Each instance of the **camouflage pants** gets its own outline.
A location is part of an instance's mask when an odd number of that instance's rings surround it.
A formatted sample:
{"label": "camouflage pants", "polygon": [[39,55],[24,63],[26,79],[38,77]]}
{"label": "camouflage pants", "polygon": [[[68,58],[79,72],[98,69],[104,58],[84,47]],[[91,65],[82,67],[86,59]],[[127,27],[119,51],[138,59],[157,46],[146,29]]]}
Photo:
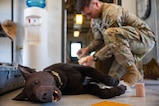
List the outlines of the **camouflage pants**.
{"label": "camouflage pants", "polygon": [[[125,67],[121,65],[115,60],[113,63],[111,68],[110,69],[108,74],[111,76],[115,77],[119,79],[126,73],[126,71]],[[135,62],[137,63],[135,64],[139,72],[141,73],[143,79],[144,77],[144,73],[142,63],[142,61],[137,61],[139,62]]]}
{"label": "camouflage pants", "polygon": [[148,31],[147,32],[145,31],[139,30],[135,28],[128,26],[124,26],[126,27],[113,28],[109,28],[104,32],[104,36],[105,44],[110,48],[110,52],[115,56],[115,60],[112,65],[109,72],[109,75],[114,76],[120,79],[120,77],[128,70],[124,70],[128,67],[133,65],[136,66],[143,76],[142,64],[139,64],[145,56],[145,55],[151,51],[155,44],[155,41],[153,37],[152,37],[148,35],[153,34],[152,32]]}

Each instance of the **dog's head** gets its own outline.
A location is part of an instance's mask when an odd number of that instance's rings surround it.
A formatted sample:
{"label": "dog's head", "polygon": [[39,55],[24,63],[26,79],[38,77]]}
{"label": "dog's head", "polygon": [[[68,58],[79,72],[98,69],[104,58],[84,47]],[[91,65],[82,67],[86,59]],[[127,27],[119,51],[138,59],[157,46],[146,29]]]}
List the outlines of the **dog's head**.
{"label": "dog's head", "polygon": [[61,91],[57,88],[56,83],[53,76],[49,73],[44,71],[38,72],[35,71],[35,70],[28,67],[26,67],[19,65],[18,67],[19,69],[22,73],[23,77],[24,77],[26,82],[25,83],[23,91],[18,95],[14,98],[12,99],[15,100],[19,100],[23,101],[24,100],[28,100],[36,102],[49,102],[56,101],[60,100],[62,93],[61,95]]}

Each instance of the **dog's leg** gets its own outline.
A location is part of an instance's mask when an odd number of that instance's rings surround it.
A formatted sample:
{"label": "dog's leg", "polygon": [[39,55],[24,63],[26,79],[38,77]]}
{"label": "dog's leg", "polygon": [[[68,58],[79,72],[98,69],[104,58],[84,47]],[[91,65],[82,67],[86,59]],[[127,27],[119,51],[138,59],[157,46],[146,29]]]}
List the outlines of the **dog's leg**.
{"label": "dog's leg", "polygon": [[98,85],[94,84],[87,84],[89,85],[85,85],[86,90],[87,88],[88,93],[99,97],[103,99],[107,99],[112,98],[116,96],[119,96],[125,93],[126,89],[126,87],[122,85],[115,87],[111,88],[107,88],[101,89]]}
{"label": "dog's leg", "polygon": [[85,76],[91,77],[92,79],[98,81],[96,82],[101,82],[109,86],[117,86],[119,84],[119,80],[111,76],[107,75],[103,73],[102,73],[94,68],[86,66],[80,66],[80,68],[78,67],[79,68],[75,67],[78,68],[75,70],[78,70]]}

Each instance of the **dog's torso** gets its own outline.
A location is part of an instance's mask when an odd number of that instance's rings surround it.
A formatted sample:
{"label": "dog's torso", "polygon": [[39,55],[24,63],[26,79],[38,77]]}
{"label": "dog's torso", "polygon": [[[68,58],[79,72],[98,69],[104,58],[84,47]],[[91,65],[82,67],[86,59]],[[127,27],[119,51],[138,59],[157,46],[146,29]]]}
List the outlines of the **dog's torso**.
{"label": "dog's torso", "polygon": [[[104,74],[98,71],[94,68],[87,66],[85,66],[74,64],[59,63],[50,66],[46,68],[42,71],[38,72],[28,67],[20,66],[19,64],[19,69],[22,73],[22,74],[26,81],[24,88],[24,89],[19,95],[14,98],[14,100],[28,100],[44,102],[59,101],[63,93],[68,95],[68,94],[72,95],[77,94],[81,94],[86,93],[95,95],[100,97],[101,98],[109,98],[114,97],[120,95],[124,93],[126,89],[125,86],[121,86],[117,87],[119,80],[116,79],[110,76]],[[90,84],[87,80],[87,78],[89,78],[96,82],[99,82],[104,84],[108,86],[114,86],[113,88],[107,89],[102,89],[98,86],[94,84]]]}

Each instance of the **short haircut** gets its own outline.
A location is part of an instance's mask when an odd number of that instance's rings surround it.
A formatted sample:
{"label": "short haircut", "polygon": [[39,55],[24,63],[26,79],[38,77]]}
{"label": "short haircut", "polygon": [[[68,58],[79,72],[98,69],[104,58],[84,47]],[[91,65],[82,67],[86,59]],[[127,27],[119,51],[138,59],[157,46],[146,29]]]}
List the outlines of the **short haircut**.
{"label": "short haircut", "polygon": [[92,0],[77,0],[76,3],[76,8],[77,12],[81,13],[81,12],[85,6],[89,6],[89,5],[91,1]]}

